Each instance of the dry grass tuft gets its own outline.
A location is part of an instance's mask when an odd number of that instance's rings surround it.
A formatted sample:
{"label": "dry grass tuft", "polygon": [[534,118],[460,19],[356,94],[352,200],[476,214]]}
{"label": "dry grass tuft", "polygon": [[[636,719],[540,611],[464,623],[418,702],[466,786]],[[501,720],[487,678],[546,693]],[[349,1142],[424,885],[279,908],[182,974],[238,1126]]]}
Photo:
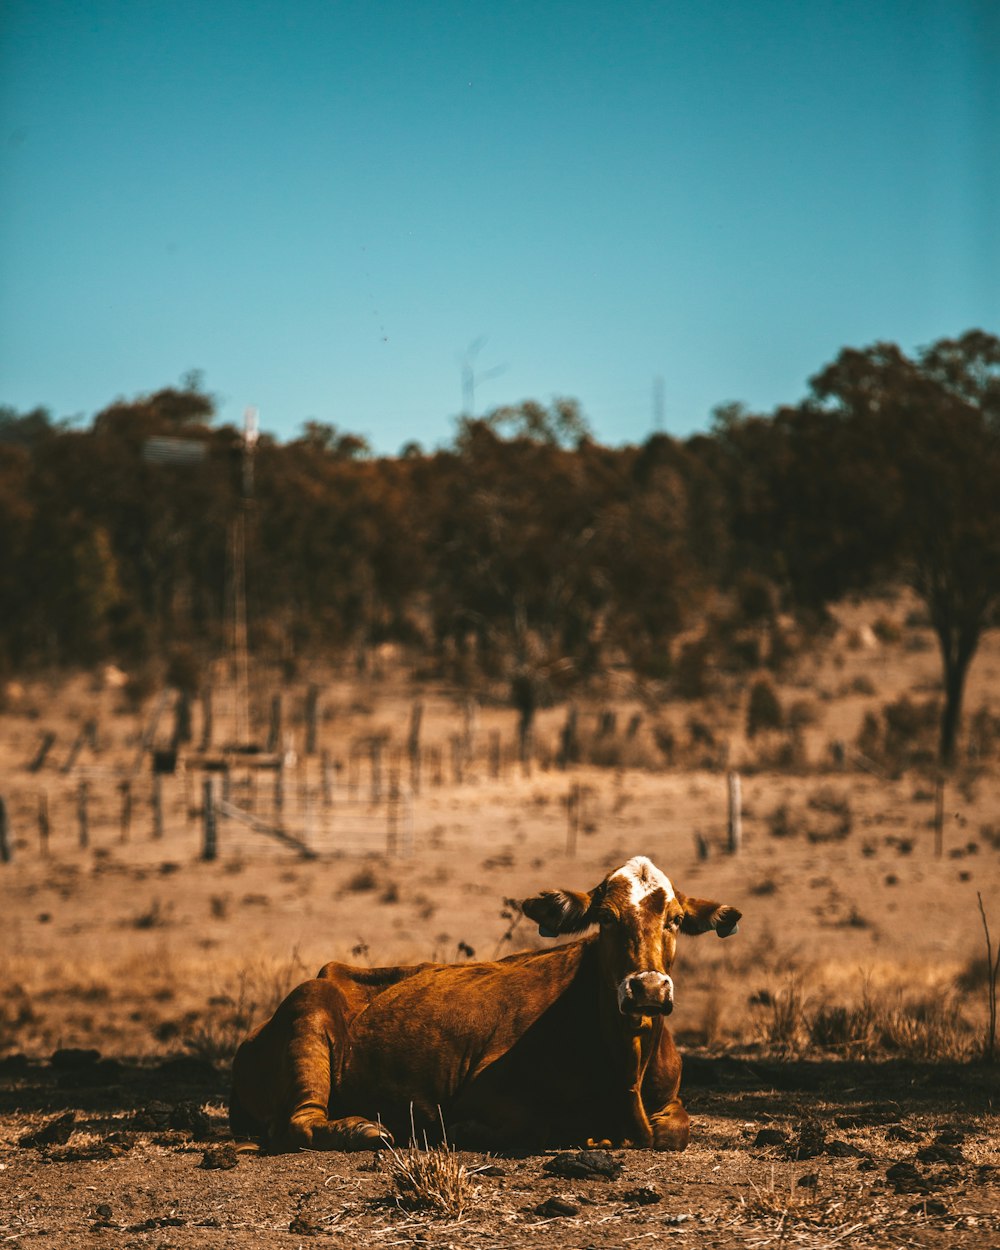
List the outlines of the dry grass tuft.
{"label": "dry grass tuft", "polygon": [[441,1145],[429,1146],[425,1137],[422,1149],[412,1138],[409,1146],[404,1148],[386,1146],[381,1165],[395,1188],[395,1202],[401,1209],[459,1220],[480,1188],[471,1181],[472,1173],[461,1163],[445,1139]]}

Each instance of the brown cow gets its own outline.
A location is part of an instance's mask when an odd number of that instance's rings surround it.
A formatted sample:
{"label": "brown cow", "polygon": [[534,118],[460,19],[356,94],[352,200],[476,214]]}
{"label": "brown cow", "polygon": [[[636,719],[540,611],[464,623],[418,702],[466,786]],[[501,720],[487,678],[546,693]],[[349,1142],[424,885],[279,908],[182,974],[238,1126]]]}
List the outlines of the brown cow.
{"label": "brown cow", "polygon": [[596,1142],[682,1150],[688,1143],[689,1119],[678,1096],[682,1063],[664,1018],[673,1010],[672,966],[678,932],[697,934],[713,929],[721,938],[735,932],[741,913],[733,907],[682,895],[648,858],[635,857],[587,893],[548,890],[523,902],[523,911],[547,938],[600,926],[598,932],[562,946],[480,963],[363,969],[332,962],[290,994],[270,1019],[243,1042],[234,1059],[230,1121],[235,1136],[263,1138],[270,1150],[376,1148],[383,1140],[445,1123],[453,1142],[483,1149],[561,1147]]}

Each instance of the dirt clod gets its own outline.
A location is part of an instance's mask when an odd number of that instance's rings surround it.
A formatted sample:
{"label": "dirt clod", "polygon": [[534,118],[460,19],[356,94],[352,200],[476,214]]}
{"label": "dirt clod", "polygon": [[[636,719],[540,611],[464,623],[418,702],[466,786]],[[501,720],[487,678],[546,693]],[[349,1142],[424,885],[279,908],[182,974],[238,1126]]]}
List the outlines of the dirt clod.
{"label": "dirt clod", "polygon": [[534,1213],[545,1218],[556,1218],[577,1216],[580,1212],[580,1208],[572,1203],[557,1196],[551,1196],[533,1209]]}
{"label": "dirt clod", "polygon": [[23,1147],[35,1147],[65,1144],[74,1131],[76,1119],[75,1111],[67,1111],[44,1124],[41,1128],[18,1139],[18,1144]]}
{"label": "dirt clod", "polygon": [[239,1155],[234,1145],[227,1144],[210,1148],[205,1151],[198,1166],[206,1170],[230,1170],[238,1166]]}
{"label": "dirt clod", "polygon": [[551,1175],[562,1177],[568,1179],[597,1179],[616,1180],[622,1172],[622,1164],[606,1151],[600,1150],[582,1150],[574,1152],[564,1152],[556,1155],[545,1163],[543,1170]]}

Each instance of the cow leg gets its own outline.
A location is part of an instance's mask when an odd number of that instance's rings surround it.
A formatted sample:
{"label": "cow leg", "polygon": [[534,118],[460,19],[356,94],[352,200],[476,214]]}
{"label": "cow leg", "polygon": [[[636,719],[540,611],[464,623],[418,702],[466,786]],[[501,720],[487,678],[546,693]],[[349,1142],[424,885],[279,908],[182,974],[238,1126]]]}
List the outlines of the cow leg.
{"label": "cow leg", "polygon": [[689,1141],[690,1124],[688,1115],[680,1099],[676,1098],[650,1117],[650,1121],[653,1133],[653,1145],[656,1150],[685,1151]]}
{"label": "cow leg", "polygon": [[279,1007],[272,1019],[242,1045],[234,1058],[231,1121],[235,1135],[263,1130],[269,1151],[278,1152],[307,1149],[373,1150],[393,1139],[378,1123],[359,1115],[330,1117],[338,1057],[346,1047],[349,1018],[341,992],[328,981],[314,980],[297,987]]}
{"label": "cow leg", "polygon": [[655,1051],[646,1070],[642,1090],[644,1103],[649,1110],[649,1121],[652,1132],[652,1146],[658,1150],[683,1151],[688,1145],[690,1129],[689,1117],[679,1096],[681,1077],[681,1059],[668,1028],[664,1026],[661,1031]]}
{"label": "cow leg", "polygon": [[331,1076],[334,1049],[343,1047],[346,1040],[346,1027],[339,1013],[305,1011],[293,1020],[293,1033],[286,1054],[286,1084],[283,1101],[284,1120],[276,1125],[271,1141],[280,1149],[355,1150],[376,1149],[392,1140],[391,1135],[378,1123],[359,1115],[330,1118]]}

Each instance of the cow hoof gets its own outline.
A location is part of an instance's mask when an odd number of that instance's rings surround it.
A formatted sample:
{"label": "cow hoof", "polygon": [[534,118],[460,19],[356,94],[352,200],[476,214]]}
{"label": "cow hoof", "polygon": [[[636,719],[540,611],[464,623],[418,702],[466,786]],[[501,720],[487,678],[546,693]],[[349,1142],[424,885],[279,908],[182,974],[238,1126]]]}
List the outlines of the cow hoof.
{"label": "cow hoof", "polygon": [[585,1149],[596,1149],[609,1150],[614,1148],[614,1143],[607,1139],[601,1139],[587,1138],[585,1145]]}
{"label": "cow hoof", "polygon": [[394,1139],[391,1133],[381,1124],[353,1116],[348,1122],[342,1122],[345,1133],[345,1142],[342,1148],[348,1150],[374,1150],[393,1145]]}

